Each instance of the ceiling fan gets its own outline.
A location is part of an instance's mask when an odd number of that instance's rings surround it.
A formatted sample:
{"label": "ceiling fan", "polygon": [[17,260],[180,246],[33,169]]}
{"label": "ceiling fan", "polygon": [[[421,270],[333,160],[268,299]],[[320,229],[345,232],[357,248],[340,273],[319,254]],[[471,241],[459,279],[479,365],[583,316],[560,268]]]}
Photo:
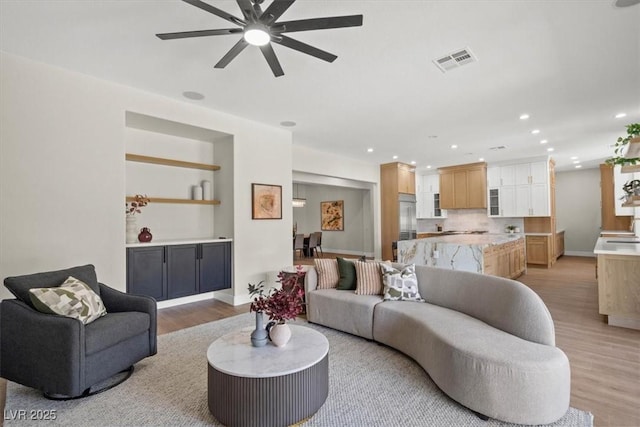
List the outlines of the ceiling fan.
{"label": "ceiling fan", "polygon": [[281,15],[297,0],[273,0],[269,6],[263,11],[261,5],[264,0],[236,0],[243,14],[243,20],[200,0],[181,0],[187,3],[224,19],[241,28],[216,29],[156,34],[162,40],[234,34],[244,35],[222,58],[214,68],[223,68],[231,62],[236,56],[250,44],[258,46],[263,54],[273,73],[277,77],[284,75],[283,70],[270,42],[284,46],[329,62],[333,62],[337,56],[286,36],[284,33],[314,30],[361,26],[363,21],[363,15],[357,15],[317,18],[300,20],[277,22]]}

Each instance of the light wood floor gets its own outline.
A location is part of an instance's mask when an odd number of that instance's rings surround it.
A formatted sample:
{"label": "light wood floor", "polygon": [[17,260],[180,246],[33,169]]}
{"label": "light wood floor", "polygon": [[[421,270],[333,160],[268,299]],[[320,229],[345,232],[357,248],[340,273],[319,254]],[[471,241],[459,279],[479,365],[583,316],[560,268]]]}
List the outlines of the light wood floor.
{"label": "light wood floor", "polygon": [[[607,326],[598,312],[597,301],[597,283],[595,277],[595,259],[564,256],[551,269],[531,268],[519,280],[528,285],[542,297],[552,314],[556,328],[556,343],[569,357],[572,374],[571,406],[594,413],[596,426],[640,426],[640,331]],[[217,301],[206,301],[160,310],[158,318],[158,332],[162,334],[246,312],[249,305],[233,307]],[[0,404],[4,410],[4,385],[0,383]],[[310,259],[295,259],[295,263],[313,263]],[[328,257],[334,254],[324,254]]]}

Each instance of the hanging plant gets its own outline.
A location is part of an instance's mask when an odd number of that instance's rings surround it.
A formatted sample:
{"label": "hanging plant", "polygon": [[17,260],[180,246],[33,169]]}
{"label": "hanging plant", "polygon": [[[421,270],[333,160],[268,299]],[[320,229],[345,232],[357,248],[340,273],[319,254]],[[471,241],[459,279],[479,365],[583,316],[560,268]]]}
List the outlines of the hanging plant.
{"label": "hanging plant", "polygon": [[634,137],[635,138],[640,137],[640,123],[635,123],[626,126],[627,132],[627,136],[618,138],[616,143],[614,146],[614,152],[615,156],[606,160],[606,164],[619,165],[635,165],[640,163],[640,157],[625,157],[625,149]]}

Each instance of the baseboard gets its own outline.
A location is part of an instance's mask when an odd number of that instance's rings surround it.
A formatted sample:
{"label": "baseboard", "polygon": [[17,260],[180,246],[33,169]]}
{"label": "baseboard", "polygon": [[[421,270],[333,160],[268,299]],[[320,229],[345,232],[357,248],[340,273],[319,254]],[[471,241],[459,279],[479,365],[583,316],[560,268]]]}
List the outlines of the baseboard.
{"label": "baseboard", "polygon": [[[161,309],[210,299],[216,299],[231,305],[240,305],[251,301],[250,300],[248,294],[244,299],[236,297],[228,292],[228,290],[223,290],[221,291],[217,291],[204,293],[157,302],[157,308]],[[236,301],[239,299],[243,300],[240,302]]]}
{"label": "baseboard", "polygon": [[566,251],[565,250],[564,255],[570,256],[589,257],[596,257],[596,256],[593,252],[583,251]]}
{"label": "baseboard", "polygon": [[373,257],[375,253],[371,252],[367,252],[348,250],[340,249],[324,248],[323,246],[323,252],[350,255],[358,256],[359,257],[363,255],[367,257]]}

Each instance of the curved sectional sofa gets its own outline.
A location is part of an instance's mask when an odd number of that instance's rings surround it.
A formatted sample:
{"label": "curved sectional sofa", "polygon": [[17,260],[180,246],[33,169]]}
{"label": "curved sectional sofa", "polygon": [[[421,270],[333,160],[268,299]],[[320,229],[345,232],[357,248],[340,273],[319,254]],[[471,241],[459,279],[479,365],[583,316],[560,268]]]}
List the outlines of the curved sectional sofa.
{"label": "curved sectional sofa", "polygon": [[382,295],[357,295],[352,291],[329,289],[317,289],[317,270],[311,266],[305,277],[308,321],[316,323],[382,343],[403,352],[421,365],[441,390],[453,399],[482,416],[519,424],[549,424],[564,416],[570,405],[570,366],[566,355],[555,346],[554,325],[548,309],[536,293],[520,282],[481,274],[416,265],[419,292],[426,302],[398,301],[383,301]]}

